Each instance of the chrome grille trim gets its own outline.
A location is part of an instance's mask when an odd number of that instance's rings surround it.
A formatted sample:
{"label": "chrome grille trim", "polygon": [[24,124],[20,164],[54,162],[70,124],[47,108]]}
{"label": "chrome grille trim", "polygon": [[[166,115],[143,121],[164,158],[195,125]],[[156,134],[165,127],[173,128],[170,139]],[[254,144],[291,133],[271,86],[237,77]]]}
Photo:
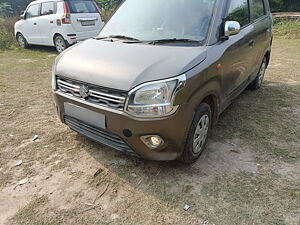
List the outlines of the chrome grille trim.
{"label": "chrome grille trim", "polygon": [[73,88],[79,89],[80,87],[76,85],[71,84],[67,82],[65,82],[61,80],[58,79],[57,82],[58,80],[58,84],[59,84],[72,87]]}
{"label": "chrome grille trim", "polygon": [[96,91],[90,90],[89,92],[91,96],[96,97],[102,98],[108,100],[114,99],[115,102],[120,103],[125,103],[125,99],[127,98],[123,97],[114,96],[112,95],[103,93]]}
{"label": "chrome grille trim", "polygon": [[[58,90],[64,93],[81,99],[88,102],[99,105],[119,110],[123,110],[124,108],[127,93],[123,91],[115,90],[110,89],[93,85],[86,83],[59,76],[57,76],[56,79],[57,86]],[[80,89],[84,85],[87,89],[86,96],[82,98],[81,94]]]}

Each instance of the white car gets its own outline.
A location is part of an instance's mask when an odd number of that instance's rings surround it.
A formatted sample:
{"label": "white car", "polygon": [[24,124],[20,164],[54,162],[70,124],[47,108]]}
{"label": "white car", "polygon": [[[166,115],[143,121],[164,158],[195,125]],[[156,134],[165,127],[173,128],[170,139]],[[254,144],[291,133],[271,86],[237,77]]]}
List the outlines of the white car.
{"label": "white car", "polygon": [[101,17],[99,8],[93,0],[38,0],[30,3],[23,14],[21,15],[21,19],[15,25],[15,35],[20,46],[24,48],[28,48],[31,45],[55,46],[59,53],[65,50],[69,46],[79,41],[91,38],[96,37],[102,28],[104,24]]}

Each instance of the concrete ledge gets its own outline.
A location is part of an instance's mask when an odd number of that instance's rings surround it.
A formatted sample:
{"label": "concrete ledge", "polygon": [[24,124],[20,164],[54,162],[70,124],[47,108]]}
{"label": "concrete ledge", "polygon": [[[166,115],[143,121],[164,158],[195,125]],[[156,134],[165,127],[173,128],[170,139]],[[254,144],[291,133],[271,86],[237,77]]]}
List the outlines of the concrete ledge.
{"label": "concrete ledge", "polygon": [[292,21],[300,21],[300,12],[282,12],[280,13],[272,13],[273,19],[276,21],[281,21],[285,20]]}

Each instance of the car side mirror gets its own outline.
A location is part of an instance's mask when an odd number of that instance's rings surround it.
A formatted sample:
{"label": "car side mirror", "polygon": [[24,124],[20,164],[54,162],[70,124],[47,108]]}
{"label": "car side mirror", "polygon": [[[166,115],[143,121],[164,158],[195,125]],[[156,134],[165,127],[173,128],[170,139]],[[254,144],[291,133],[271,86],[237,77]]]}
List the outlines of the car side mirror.
{"label": "car side mirror", "polygon": [[20,17],[20,19],[24,20],[25,19],[25,15],[23,13]]}
{"label": "car side mirror", "polygon": [[225,37],[228,37],[236,35],[240,33],[241,27],[239,22],[235,21],[227,21],[225,22],[224,33]]}

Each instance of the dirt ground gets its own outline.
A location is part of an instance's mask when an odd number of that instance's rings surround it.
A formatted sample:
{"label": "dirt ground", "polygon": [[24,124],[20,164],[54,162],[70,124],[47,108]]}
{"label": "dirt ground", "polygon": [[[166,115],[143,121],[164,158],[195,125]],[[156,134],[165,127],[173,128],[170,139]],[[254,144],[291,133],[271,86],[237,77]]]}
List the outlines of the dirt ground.
{"label": "dirt ground", "polygon": [[[183,165],[178,162],[152,162],[128,156],[97,144],[72,131],[58,121],[52,102],[51,85],[51,66],[55,57],[54,50],[47,48],[35,48],[31,50],[17,50],[0,53],[0,224],[16,225],[93,224],[201,224],[232,225],[253,224],[300,225],[300,55],[300,40],[285,40],[277,38],[274,42],[271,63],[262,89],[255,91],[246,90],[222,115],[218,124],[211,134],[207,149],[198,162],[190,166]],[[183,208],[185,203],[191,207],[186,212]],[[38,135],[37,139],[33,141],[34,135]]]}

